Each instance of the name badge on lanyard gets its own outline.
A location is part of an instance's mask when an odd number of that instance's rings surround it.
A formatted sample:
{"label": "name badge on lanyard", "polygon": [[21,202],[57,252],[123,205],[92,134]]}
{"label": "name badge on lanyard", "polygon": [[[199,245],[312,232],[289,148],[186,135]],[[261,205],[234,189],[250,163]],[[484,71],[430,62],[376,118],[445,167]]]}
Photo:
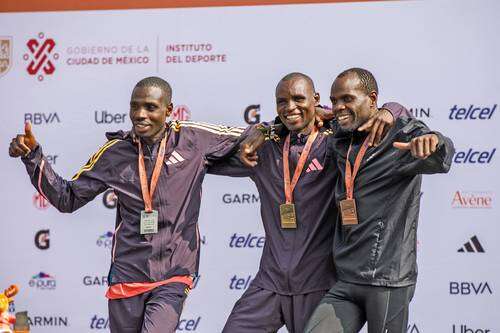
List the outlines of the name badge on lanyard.
{"label": "name badge on lanyard", "polygon": [[306,144],[297,164],[292,180],[290,180],[289,160],[290,140],[290,133],[286,139],[283,148],[283,167],[284,179],[285,197],[286,203],[279,206],[280,211],[281,227],[284,229],[297,229],[297,221],[295,207],[292,196],[295,187],[297,183],[311,149],[313,143],[318,134],[318,129],[314,127],[307,140]]}
{"label": "name badge on lanyard", "polygon": [[159,150],[152,176],[150,186],[148,189],[148,184],[143,151],[140,138],[138,142],[139,148],[139,154],[138,161],[140,181],[142,194],[145,206],[145,209],[141,211],[140,220],[140,234],[144,235],[147,234],[154,234],[158,232],[158,211],[153,209],[152,204],[153,196],[159,177],[163,164],[164,157],[167,138],[167,130],[160,144]]}

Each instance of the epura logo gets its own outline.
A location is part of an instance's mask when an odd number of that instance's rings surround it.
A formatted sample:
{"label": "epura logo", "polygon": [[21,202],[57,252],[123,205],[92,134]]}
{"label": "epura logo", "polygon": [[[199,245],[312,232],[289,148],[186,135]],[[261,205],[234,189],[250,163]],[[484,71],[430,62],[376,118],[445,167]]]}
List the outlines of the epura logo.
{"label": "epura logo", "polygon": [[484,209],[488,209],[492,208],[492,204],[493,198],[492,192],[474,191],[460,191],[458,190],[454,193],[451,205],[452,205],[452,208],[467,208]]}
{"label": "epura logo", "polygon": [[32,287],[36,287],[37,289],[46,290],[52,290],[56,288],[56,282],[55,278],[46,273],[42,272],[39,273],[33,276],[29,282],[29,286]]}
{"label": "epura logo", "polygon": [[476,106],[472,104],[470,106],[466,106],[462,107],[455,104],[450,110],[449,119],[452,120],[487,120],[491,119],[497,107],[497,103],[490,107],[491,106],[482,107],[484,106]]}
{"label": "epura logo", "polygon": [[186,121],[191,119],[191,112],[187,105],[179,105],[175,107],[170,117],[171,117],[172,120]]}
{"label": "epura logo", "polygon": [[50,246],[50,233],[49,229],[43,229],[38,231],[35,235],[34,242],[36,247],[41,250],[45,250],[49,248]]}
{"label": "epura logo", "polygon": [[64,316],[31,316],[28,320],[30,326],[33,327],[65,327],[69,326],[68,319],[68,317]]}
{"label": "epura logo", "polygon": [[407,327],[407,328],[406,332],[409,333],[422,333],[419,329],[417,325],[415,324],[409,324]]}
{"label": "epura logo", "polygon": [[114,233],[111,231],[109,231],[98,237],[96,244],[98,247],[111,248],[112,246],[112,240]]}
{"label": "epura logo", "polygon": [[472,253],[484,253],[485,251],[477,236],[472,236],[469,241],[465,243],[463,247],[459,248],[457,252],[461,252],[461,253],[465,252]]}
{"label": "epura logo", "polygon": [[260,107],[259,103],[254,105],[250,105],[245,109],[244,114],[244,119],[246,123],[252,125],[252,124],[256,124],[260,122]]}
{"label": "epura logo", "polygon": [[410,108],[409,110],[410,112],[415,118],[420,119],[431,118],[431,109],[428,107],[416,107],[414,108]]}
{"label": "epura logo", "polygon": [[230,278],[229,289],[234,290],[246,290],[249,286],[253,278],[250,274],[246,277],[239,277],[235,275]]}
{"label": "epura logo", "polygon": [[112,209],[116,208],[118,199],[113,189],[109,189],[105,191],[103,195],[103,203],[106,208]]}
{"label": "epura logo", "polygon": [[222,196],[222,199],[223,203],[228,204],[242,204],[259,203],[260,199],[258,195],[254,194],[246,193],[237,194],[233,193],[227,193]]}
{"label": "epura logo", "polygon": [[107,286],[108,284],[108,280],[107,276],[90,276],[86,275],[88,276],[84,276],[82,280],[84,285],[87,286]]}
{"label": "epura logo", "polygon": [[245,236],[241,236],[235,233],[230,237],[229,247],[232,248],[262,248],[264,245],[265,241],[265,237],[263,236],[255,236],[251,233],[250,233]]}
{"label": "epura logo", "polygon": [[25,113],[24,116],[24,122],[30,122],[35,125],[49,124],[56,123],[61,123],[61,121],[57,112],[53,112],[55,113]]}
{"label": "epura logo", "polygon": [[494,155],[496,151],[496,148],[494,148],[490,151],[481,151],[470,148],[465,151],[457,151],[453,158],[453,162],[457,164],[488,164],[491,162]]}
{"label": "epura logo", "polygon": [[37,37],[29,40],[26,44],[29,52],[23,55],[23,59],[28,63],[27,69],[28,75],[37,76],[38,81],[43,81],[46,75],[52,75],[55,71],[55,61],[59,59],[59,54],[54,51],[56,44],[53,38],[46,38],[44,33],[40,32]]}
{"label": "epura logo", "polygon": [[4,75],[8,72],[11,67],[12,61],[12,37],[0,36],[0,77]]}
{"label": "epura logo", "polygon": [[452,295],[479,295],[488,294],[492,296],[493,292],[488,282],[458,282],[452,281],[449,285],[449,293]]}
{"label": "epura logo", "polygon": [[37,191],[33,196],[33,203],[34,207],[40,210],[46,210],[50,205],[50,204],[46,198],[39,193]]}
{"label": "epura logo", "polygon": [[94,113],[94,119],[97,124],[113,124],[111,123],[120,124],[125,123],[127,114],[125,113],[111,113],[106,110],[97,111],[97,109]]}
{"label": "epura logo", "polygon": [[482,328],[479,329],[473,328],[464,324],[457,325],[453,324],[452,327],[452,333],[488,333],[492,332],[490,329]]}

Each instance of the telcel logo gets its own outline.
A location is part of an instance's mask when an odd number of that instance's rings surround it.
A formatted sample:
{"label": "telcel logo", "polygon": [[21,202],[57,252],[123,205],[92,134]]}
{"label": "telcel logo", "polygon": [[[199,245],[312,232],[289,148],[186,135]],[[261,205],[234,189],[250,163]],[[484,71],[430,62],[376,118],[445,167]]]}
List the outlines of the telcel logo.
{"label": "telcel logo", "polygon": [[178,331],[195,331],[197,328],[201,320],[201,317],[199,316],[196,318],[190,319],[186,319],[184,318],[180,320],[176,329]]}
{"label": "telcel logo", "polygon": [[264,245],[265,241],[265,237],[263,236],[255,236],[251,233],[250,233],[245,236],[239,236],[239,235],[235,233],[231,236],[230,240],[229,247],[234,248],[262,248]]}
{"label": "telcel logo", "polygon": [[100,317],[96,316],[98,315],[94,315],[91,319],[90,325],[90,329],[109,329],[109,320],[108,318]]}
{"label": "telcel logo", "polygon": [[471,148],[466,151],[457,151],[454,156],[453,162],[457,164],[464,164],[468,163],[473,164],[488,164],[491,162],[494,155],[496,151],[496,148],[494,148],[490,151],[478,151]]}
{"label": "telcel logo", "polygon": [[246,276],[248,277],[243,277],[241,278],[236,275],[234,275],[230,280],[229,289],[234,290],[246,290],[249,286],[253,278],[251,275]]}
{"label": "telcel logo", "polygon": [[497,104],[495,104],[491,107],[487,107],[475,106],[472,104],[468,107],[460,107],[455,105],[450,109],[449,120],[487,120],[491,119],[497,107]]}

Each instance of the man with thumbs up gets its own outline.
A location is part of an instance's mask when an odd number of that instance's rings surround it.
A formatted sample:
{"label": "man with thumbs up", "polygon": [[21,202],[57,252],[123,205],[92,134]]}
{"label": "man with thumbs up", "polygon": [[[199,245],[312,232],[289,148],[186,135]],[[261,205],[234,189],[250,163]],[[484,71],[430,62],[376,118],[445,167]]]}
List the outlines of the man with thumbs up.
{"label": "man with thumbs up", "polygon": [[405,116],[398,118],[383,140],[376,146],[370,145],[371,137],[360,130],[366,124],[377,109],[378,88],[376,80],[369,71],[359,68],[351,68],[338,75],[331,87],[332,108],[341,130],[335,136],[334,151],[340,178],[335,187],[335,198],[339,212],[334,238],[333,253],[338,282],[330,289],[312,315],[304,332],[357,333],[368,322],[368,333],[381,332],[401,333],[406,332],[408,317],[408,307],[413,295],[417,277],[416,254],[417,230],[422,174],[445,173],[449,170],[454,150],[451,140],[437,132],[433,132],[422,122]]}
{"label": "man with thumbs up", "polygon": [[209,166],[226,155],[236,152],[243,129],[188,121],[166,121],[172,110],[172,90],[169,83],[158,77],[148,77],[138,82],[132,92],[130,102],[130,118],[133,125],[131,131],[121,131],[105,134],[108,140],[70,180],[64,179],[53,170],[36,141],[28,122],[25,126],[24,134],[17,135],[10,144],[9,153],[11,157],[21,157],[33,185],[60,212],[73,212],[86,204],[108,188],[112,188],[117,196],[116,220],[108,279],[110,285],[107,292],[111,332],[128,333],[173,333],[176,329],[183,306],[199,267],[200,243],[198,225],[202,180]]}

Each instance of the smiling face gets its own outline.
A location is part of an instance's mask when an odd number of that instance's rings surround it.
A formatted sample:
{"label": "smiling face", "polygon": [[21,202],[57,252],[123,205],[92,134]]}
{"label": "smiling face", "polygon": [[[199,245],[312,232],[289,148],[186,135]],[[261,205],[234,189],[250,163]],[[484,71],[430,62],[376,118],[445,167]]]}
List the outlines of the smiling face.
{"label": "smiling face", "polygon": [[143,138],[147,141],[154,142],[160,136],[165,125],[166,119],[171,113],[173,106],[168,97],[161,88],[153,86],[147,86],[145,87],[136,87],[133,91],[130,103],[130,118],[132,122],[134,131],[139,137]]}
{"label": "smiling face", "polygon": [[333,113],[342,129],[351,131],[356,129],[366,122],[373,114],[377,109],[377,93],[374,91],[368,93],[363,88],[360,78],[354,73],[350,73],[336,78],[331,88],[330,101],[331,99]]}
{"label": "smiling face", "polygon": [[309,133],[314,125],[315,115],[315,107],[319,101],[319,94],[315,93],[312,83],[304,77],[296,76],[289,79],[280,81],[276,89],[276,96],[277,112],[283,124],[291,131],[301,133]]}

